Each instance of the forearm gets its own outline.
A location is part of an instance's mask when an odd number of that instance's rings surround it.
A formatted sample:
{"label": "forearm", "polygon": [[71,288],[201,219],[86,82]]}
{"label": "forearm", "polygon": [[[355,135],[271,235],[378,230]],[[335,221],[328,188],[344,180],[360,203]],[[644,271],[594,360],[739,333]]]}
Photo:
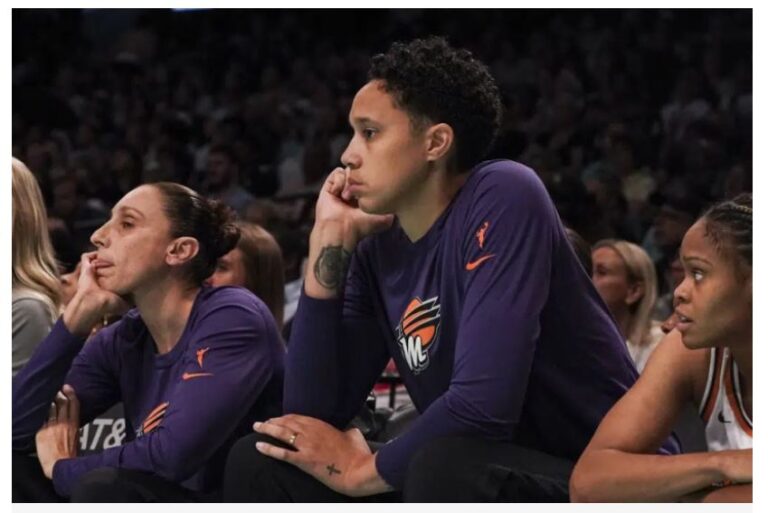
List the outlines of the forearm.
{"label": "forearm", "polygon": [[38,347],[28,363],[21,372],[14,377],[12,387],[13,448],[19,450],[30,450],[35,433],[45,421],[51,402],[62,386],[74,359],[82,347],[83,338],[70,333],[60,320],[54,326],[51,332]]}
{"label": "forearm", "polygon": [[700,502],[719,503],[752,502],[752,484],[743,484],[739,485],[733,485],[709,490],[700,497]]}
{"label": "forearm", "polygon": [[627,453],[611,449],[591,450],[584,454],[575,467],[571,480],[570,488],[571,500],[575,502],[671,502],[684,500],[691,494],[710,488],[714,483],[728,479],[724,470],[727,454],[715,452],[694,453],[670,456]]}
{"label": "forearm", "polygon": [[[355,270],[356,264],[350,266],[351,252],[355,245],[339,222],[316,225],[311,237],[310,267],[294,321],[287,355],[284,391],[284,411],[319,418],[341,430],[357,412],[389,357],[370,305],[366,304],[370,299],[366,283]],[[353,275],[358,275],[358,280],[350,280]]]}
{"label": "forearm", "polygon": [[307,296],[317,299],[328,299],[340,297],[344,286],[351,254],[357,242],[352,229],[345,225],[344,221],[336,221],[316,224],[311,232],[308,265],[304,286]]}

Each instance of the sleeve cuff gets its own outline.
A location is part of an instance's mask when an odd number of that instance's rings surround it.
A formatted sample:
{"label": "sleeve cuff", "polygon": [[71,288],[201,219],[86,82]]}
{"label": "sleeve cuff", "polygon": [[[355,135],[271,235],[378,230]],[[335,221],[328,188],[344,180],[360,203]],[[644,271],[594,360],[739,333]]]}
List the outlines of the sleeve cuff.
{"label": "sleeve cuff", "polygon": [[58,460],[54,465],[52,472],[52,483],[57,494],[63,497],[69,497],[71,493],[71,484],[68,478],[69,473],[67,472],[68,468],[68,463],[74,459],[72,458]]}

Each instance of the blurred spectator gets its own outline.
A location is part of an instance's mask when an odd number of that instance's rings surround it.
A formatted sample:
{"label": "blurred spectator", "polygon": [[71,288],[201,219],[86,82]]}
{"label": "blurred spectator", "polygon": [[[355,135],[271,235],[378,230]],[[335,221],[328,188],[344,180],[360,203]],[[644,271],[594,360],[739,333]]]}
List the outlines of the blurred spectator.
{"label": "blurred spectator", "polygon": [[[664,276],[664,265],[674,259],[685,233],[699,216],[703,206],[702,199],[693,192],[688,189],[684,183],[676,181],[655,198],[659,205],[652,225],[648,230],[643,238],[642,245],[653,261],[660,278]],[[666,282],[659,281],[658,287],[663,295],[670,291]]]}
{"label": "blurred spectator", "polygon": [[236,247],[218,260],[215,271],[205,283],[215,287],[227,285],[244,287],[251,291],[265,303],[274,317],[279,331],[283,328],[284,294],[284,285],[283,262],[280,248],[272,235],[261,227],[250,223],[238,222],[237,225],[240,230],[240,237]]}
{"label": "blurred spectator", "polygon": [[26,365],[37,346],[46,337],[58,315],[61,298],[56,265],[47,229],[45,208],[39,186],[30,170],[20,161],[12,158],[12,370],[14,376]]}
{"label": "blurred spectator", "polygon": [[568,238],[574,251],[586,273],[591,276],[593,264],[592,265],[591,249],[589,244],[575,231],[566,227],[565,229]]}
{"label": "blurred spectator", "polygon": [[80,183],[76,176],[68,175],[56,179],[53,183],[53,197],[50,215],[61,220],[78,248],[82,248],[89,244],[91,234],[109,219],[109,213],[104,204],[98,198],[88,198],[82,195]]}
{"label": "blurred spectator", "polygon": [[222,201],[231,207],[243,218],[246,208],[255,198],[239,184],[239,172],[237,158],[232,147],[223,144],[211,146],[208,155],[208,164],[207,173],[201,191],[208,196]]}
{"label": "blurred spectator", "polygon": [[659,323],[652,321],[651,316],[657,298],[656,275],[653,264],[645,251],[638,245],[623,240],[608,239],[597,242],[592,251],[594,284],[611,312],[627,342],[627,346],[638,371],[642,371],[650,355],[663,336]]}
{"label": "blurred spectator", "polygon": [[[350,85],[364,82],[368,59],[394,41],[435,33],[469,49],[490,65],[506,104],[500,135],[488,158],[513,158],[535,169],[547,185],[564,221],[591,243],[612,236],[643,244],[657,264],[669,253],[656,242],[658,199],[681,184],[704,203],[752,189],[752,14],[750,10],[632,10],[463,10],[460,24],[451,10],[215,10],[176,12],[169,10],[43,10],[13,9],[13,149],[35,173],[50,210],[57,179],[74,175],[79,182],[78,204],[98,202],[107,212],[117,198],[141,181],[176,180],[226,200],[244,217],[252,196],[278,201],[271,212],[254,210],[251,216],[302,237],[310,226],[316,187],[337,162],[350,137],[347,115],[354,91]],[[71,254],[80,254],[87,239],[79,234],[69,249],[60,226],[54,237],[58,257],[73,266]],[[230,148],[218,157],[210,151],[222,146]],[[483,26],[481,37],[466,27]],[[46,34],[30,40],[26,34]]]}

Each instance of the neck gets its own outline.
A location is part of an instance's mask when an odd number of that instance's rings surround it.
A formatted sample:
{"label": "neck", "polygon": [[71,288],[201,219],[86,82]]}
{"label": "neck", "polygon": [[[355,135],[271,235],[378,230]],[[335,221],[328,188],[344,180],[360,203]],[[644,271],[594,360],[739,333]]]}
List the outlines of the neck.
{"label": "neck", "polygon": [[152,284],[149,290],[138,292],[134,295],[134,299],[143,321],[146,325],[155,343],[158,354],[165,354],[171,351],[178,342],[183,332],[200,288],[183,285],[170,277],[166,280]]}
{"label": "neck", "polygon": [[395,213],[402,228],[411,242],[415,242],[424,236],[448,206],[468,178],[468,173],[449,173],[445,168],[431,172],[420,188],[407,197],[403,198],[400,208]]}
{"label": "neck", "polygon": [[751,326],[749,326],[750,332],[749,337],[744,337],[744,343],[731,345],[729,347],[738,367],[739,373],[751,392],[752,378],[752,347]]}

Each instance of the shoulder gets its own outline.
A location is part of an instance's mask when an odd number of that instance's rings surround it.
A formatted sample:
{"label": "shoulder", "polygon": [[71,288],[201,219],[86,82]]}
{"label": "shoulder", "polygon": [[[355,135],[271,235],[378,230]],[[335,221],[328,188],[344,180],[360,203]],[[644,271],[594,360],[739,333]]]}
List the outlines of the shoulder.
{"label": "shoulder", "polygon": [[47,301],[41,297],[34,295],[18,295],[14,294],[12,300],[12,312],[14,319],[26,318],[35,319],[46,319],[50,322],[55,318],[53,303],[49,300]]}
{"label": "shoulder", "polygon": [[506,195],[511,193],[523,197],[532,193],[539,194],[547,194],[544,184],[533,169],[520,163],[511,160],[502,159],[482,162],[473,169],[467,182],[474,192],[494,192]]}
{"label": "shoulder", "polygon": [[465,184],[469,210],[476,211],[515,213],[528,217],[550,217],[554,219],[556,211],[544,184],[534,170],[520,163],[509,160],[493,160],[478,164],[471,172]]}
{"label": "shoulder", "polygon": [[259,311],[264,305],[258,297],[248,290],[242,287],[231,286],[211,287],[206,286],[200,290],[199,309],[202,313],[213,310],[233,308],[243,310]]}
{"label": "shoulder", "polygon": [[262,300],[245,288],[229,286],[221,287],[202,287],[195,314],[196,324],[205,324],[214,323],[218,329],[226,329],[245,324],[253,325],[261,329],[265,328],[266,320],[272,315]]}
{"label": "shoulder", "polygon": [[693,350],[686,347],[678,330],[674,329],[663,338],[651,355],[647,363],[638,383],[646,382],[653,382],[657,383],[666,382],[671,387],[675,388],[683,398],[695,403],[698,399],[696,393],[697,384],[702,375],[706,378],[709,356],[709,349],[699,349]]}

